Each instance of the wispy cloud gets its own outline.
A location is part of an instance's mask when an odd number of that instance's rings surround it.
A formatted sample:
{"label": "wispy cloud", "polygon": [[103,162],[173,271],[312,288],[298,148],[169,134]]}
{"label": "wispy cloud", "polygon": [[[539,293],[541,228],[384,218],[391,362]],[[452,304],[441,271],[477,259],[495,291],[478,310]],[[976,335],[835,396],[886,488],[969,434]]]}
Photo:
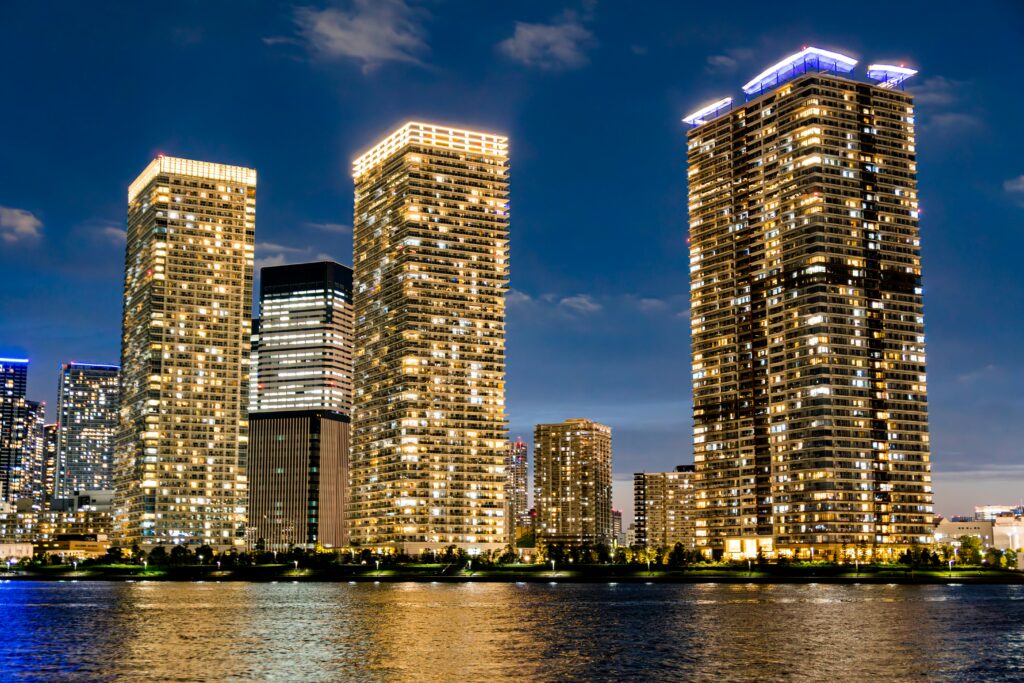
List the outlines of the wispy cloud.
{"label": "wispy cloud", "polygon": [[958,101],[958,94],[964,87],[965,83],[940,76],[932,76],[911,87],[912,92],[918,105],[929,106],[948,106]]}
{"label": "wispy cloud", "polygon": [[284,265],[287,261],[287,257],[283,254],[277,254],[271,255],[264,257],[259,257],[254,260],[254,268],[258,271],[260,268]]}
{"label": "wispy cloud", "polygon": [[312,250],[308,247],[296,247],[269,242],[256,242],[255,247],[256,253],[265,252],[274,252],[282,254],[291,254],[310,253]]}
{"label": "wispy cloud", "polygon": [[498,44],[498,50],[511,59],[527,66],[552,71],[580,68],[589,62],[587,51],[594,43],[593,34],[583,26],[577,15],[571,12],[567,12],[550,24],[536,23],[516,22],[513,35]]}
{"label": "wispy cloud", "polygon": [[[355,0],[348,9],[299,7],[295,9],[294,19],[300,39],[314,56],[327,60],[351,59],[362,63],[364,73],[386,62],[421,64],[421,57],[428,49],[422,22],[424,15],[422,10],[412,8],[402,0]],[[288,39],[280,37],[264,38],[266,44],[280,44]]]}
{"label": "wispy cloud", "polygon": [[1004,181],[1003,186],[1004,190],[1012,196],[1019,200],[1024,200],[1024,175]]}
{"label": "wispy cloud", "polygon": [[998,370],[997,366],[993,364],[988,364],[983,367],[973,371],[960,374],[956,377],[957,381],[963,384],[972,384],[988,377],[992,377]]}
{"label": "wispy cloud", "polygon": [[574,296],[564,297],[559,301],[558,306],[564,310],[576,314],[586,315],[602,311],[603,306],[595,300],[592,296],[585,294],[579,294]]}
{"label": "wispy cloud", "polygon": [[42,221],[31,212],[23,209],[0,206],[0,238],[4,242],[9,244],[34,241],[41,237],[43,225]]}
{"label": "wispy cloud", "polygon": [[532,302],[532,297],[529,295],[519,290],[514,289],[510,289],[505,298],[506,305],[511,306],[517,306],[527,304]]}
{"label": "wispy cloud", "polygon": [[347,234],[352,231],[352,227],[347,224],[327,222],[306,222],[307,227],[331,233],[343,234]]}
{"label": "wispy cloud", "polygon": [[750,48],[735,48],[727,50],[723,53],[709,56],[706,61],[706,69],[711,73],[722,73],[722,74],[735,72],[739,66],[752,60],[754,53]]}

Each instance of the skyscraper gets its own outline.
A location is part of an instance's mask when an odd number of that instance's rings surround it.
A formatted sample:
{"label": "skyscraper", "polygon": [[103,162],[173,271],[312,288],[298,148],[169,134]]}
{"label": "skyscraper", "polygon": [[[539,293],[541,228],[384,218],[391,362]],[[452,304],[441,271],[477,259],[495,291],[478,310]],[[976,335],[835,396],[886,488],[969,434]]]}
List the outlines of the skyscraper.
{"label": "skyscraper", "polygon": [[294,410],[325,410],[351,415],[352,395],[352,355],[353,341],[352,268],[336,263],[325,261],[262,268],[260,272],[260,311],[257,342],[253,349],[255,397],[249,409],[252,413]]}
{"label": "skyscraper", "polygon": [[597,543],[610,544],[612,540],[612,463],[611,428],[587,419],[568,419],[562,423],[536,425],[534,441],[534,494],[537,518],[537,543]]}
{"label": "skyscraper", "polygon": [[516,539],[530,530],[531,524],[528,502],[528,445],[520,439],[510,443],[506,463],[507,482],[506,487],[506,495],[509,505],[508,524]]}
{"label": "skyscraper", "polygon": [[70,362],[61,366],[58,391],[58,453],[55,496],[59,498],[69,498],[78,490],[111,490],[113,486],[113,454],[118,422],[118,386],[119,368],[114,366]]}
{"label": "skyscraper", "polygon": [[0,494],[3,502],[13,503],[15,499],[16,483],[21,460],[24,437],[24,426],[27,407],[26,402],[28,359],[0,358]]}
{"label": "skyscraper", "polygon": [[246,515],[245,459],[248,435],[247,414],[255,212],[256,173],[253,169],[161,156],[151,162],[129,188],[122,347],[120,420],[115,459],[116,522],[121,544],[207,544],[220,547],[242,544]]}
{"label": "skyscraper", "polygon": [[352,536],[355,543],[401,547],[408,553],[454,544],[475,552],[501,548],[508,540],[504,463],[507,445],[505,409],[505,296],[508,285],[508,142],[503,136],[412,122],[399,128],[353,162],[355,189],[354,243],[355,369],[352,474]]}
{"label": "skyscraper", "polygon": [[332,261],[262,268],[260,280],[260,319],[253,348],[253,398],[250,409],[249,500],[250,541],[262,539],[266,548],[283,549],[290,545],[338,547],[347,544],[346,513],[352,394],[352,348],[353,340],[352,269]]}
{"label": "skyscraper", "polygon": [[915,118],[912,96],[899,88],[915,71],[879,63],[868,67],[869,84],[851,77],[857,60],[832,52],[809,47],[762,72],[743,87],[748,101],[732,108],[728,97],[689,115],[688,158],[693,389],[699,545],[709,553],[740,557],[864,551],[886,556],[913,543],[928,543],[932,511],[917,193]]}
{"label": "skyscraper", "polygon": [[694,465],[682,465],[669,472],[642,472],[634,474],[634,504],[636,543],[648,547],[672,547],[679,542],[687,549],[695,548],[695,510]]}

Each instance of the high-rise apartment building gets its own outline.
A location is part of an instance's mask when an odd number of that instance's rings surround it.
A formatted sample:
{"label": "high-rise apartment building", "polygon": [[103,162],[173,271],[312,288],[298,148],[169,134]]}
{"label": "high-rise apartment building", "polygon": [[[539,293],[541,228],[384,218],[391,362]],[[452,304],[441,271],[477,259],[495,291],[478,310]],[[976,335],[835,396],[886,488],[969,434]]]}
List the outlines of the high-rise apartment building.
{"label": "high-rise apartment building", "polygon": [[26,396],[29,359],[0,358],[0,502],[14,503],[16,496],[16,484],[21,463],[24,443],[27,402]]}
{"label": "high-rise apartment building", "polygon": [[577,418],[554,424],[540,424],[535,426],[534,447],[534,495],[537,519],[537,543],[610,544],[612,540],[612,459],[611,428],[587,419]]}
{"label": "high-rise apartment building", "polygon": [[614,544],[621,546],[625,544],[625,536],[623,528],[623,518],[622,511],[612,508],[612,540]]}
{"label": "high-rise apartment building", "polygon": [[249,494],[249,540],[263,540],[263,547],[281,550],[290,545],[336,547],[347,545],[346,510],[349,471],[353,328],[352,269],[333,262],[317,262],[262,268],[260,275],[260,320],[253,347],[253,399],[250,405]]}
{"label": "high-rise apartment building", "polygon": [[407,123],[354,160],[355,201],[354,234],[355,380],[352,469],[352,538],[355,543],[403,548],[409,554],[453,544],[474,552],[501,548],[509,541],[509,523],[506,519],[505,315],[504,297],[508,286],[508,141],[503,136],[420,123]]}
{"label": "high-rise apartment building", "polygon": [[643,472],[634,474],[634,511],[636,528],[636,542],[646,547],[672,547],[679,542],[687,549],[695,548],[695,512],[694,465],[682,465],[669,472]]}
{"label": "high-rise apartment building", "polygon": [[688,159],[693,391],[699,546],[709,553],[740,557],[854,552],[858,548],[885,556],[914,543],[928,543],[932,510],[917,192],[915,116],[912,96],[899,88],[915,71],[879,63],[868,67],[868,83],[852,78],[856,59],[810,47],[764,71],[743,87],[748,101],[733,107],[727,97],[689,116]]}
{"label": "high-rise apartment building", "polygon": [[243,544],[245,531],[247,420],[255,211],[256,173],[253,169],[161,156],[151,162],[129,188],[122,347],[120,421],[115,458],[115,517],[121,544],[207,544],[220,547]]}
{"label": "high-rise apartment building", "polygon": [[115,366],[69,362],[61,366],[58,390],[58,454],[56,480],[56,498],[70,498],[77,490],[113,490],[113,456],[118,424],[119,368]]}
{"label": "high-rise apartment building", "polygon": [[509,444],[506,462],[506,496],[508,503],[508,524],[516,539],[530,531],[532,526],[529,512],[528,499],[528,445],[519,438]]}

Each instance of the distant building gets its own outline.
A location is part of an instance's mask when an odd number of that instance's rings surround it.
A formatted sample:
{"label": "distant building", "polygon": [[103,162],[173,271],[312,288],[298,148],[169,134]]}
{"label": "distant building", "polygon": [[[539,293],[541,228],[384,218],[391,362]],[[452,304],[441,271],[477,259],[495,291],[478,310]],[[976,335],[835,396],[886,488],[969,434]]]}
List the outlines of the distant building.
{"label": "distant building", "polygon": [[569,419],[562,423],[536,425],[534,441],[534,496],[537,513],[537,544],[544,542],[610,544],[612,540],[612,436],[610,427],[585,419]]}
{"label": "distant building", "polygon": [[990,547],[993,543],[993,536],[994,524],[993,520],[983,521],[963,521],[941,520],[935,529],[934,536],[936,542],[941,544],[953,542],[964,536],[973,536],[980,539],[984,547]]}
{"label": "distant building", "polygon": [[15,424],[14,434],[20,443],[17,465],[12,473],[11,484],[11,501],[17,504],[20,509],[41,509],[44,502],[44,449],[45,403],[26,400],[20,418],[20,422]]}
{"label": "distant building", "polygon": [[508,519],[514,530],[516,539],[529,532],[531,526],[528,503],[528,445],[520,439],[509,444],[506,466],[507,481],[506,486],[506,495],[509,510]]}
{"label": "distant building", "polygon": [[688,133],[689,268],[691,289],[693,421],[698,509],[697,543],[706,554],[734,558],[849,554],[864,546],[870,555],[893,557],[912,545],[930,543],[933,502],[928,428],[926,362],[917,175],[914,97],[897,86],[917,71],[879,64],[868,66],[868,83],[852,78],[856,59],[810,46],[760,73],[744,86],[744,102],[725,98],[684,118],[694,127]]}
{"label": "distant building", "polygon": [[29,359],[0,358],[0,501],[13,503],[26,495],[31,496],[31,470],[35,456],[34,424],[39,413],[40,405],[27,400],[26,396]]}
{"label": "distant building", "polygon": [[987,505],[985,506],[976,506],[974,510],[974,520],[993,520],[999,517],[1010,516],[1024,516],[1024,506]]}
{"label": "distant building", "polygon": [[346,507],[348,499],[353,347],[352,269],[334,262],[326,261],[261,268],[258,332],[254,333],[252,391],[249,418],[250,430],[248,467],[249,499],[249,544],[262,539],[266,548],[280,550],[292,545],[306,547],[340,547],[348,544]]}
{"label": "distant building", "polygon": [[43,486],[43,508],[49,507],[55,496],[56,486],[57,460],[59,444],[58,439],[58,423],[44,425],[43,470],[42,474]]}
{"label": "distant building", "polygon": [[679,542],[687,549],[695,548],[695,529],[694,466],[682,465],[669,472],[643,472],[634,474],[634,510],[636,529],[636,542],[647,547],[672,547]]}
{"label": "distant building", "polygon": [[631,548],[635,546],[640,545],[637,540],[636,526],[635,523],[631,523],[628,527],[625,533],[625,546]]}
{"label": "distant building", "polygon": [[612,509],[612,541],[614,545],[621,546],[625,544],[625,536],[623,528],[623,517],[622,510]]}
{"label": "distant building", "polygon": [[997,548],[1004,550],[1012,549],[1013,550],[1024,548],[1024,516],[1010,516],[1005,515],[994,518],[993,522],[993,545]]}
{"label": "distant building", "polygon": [[75,490],[109,490],[113,488],[113,458],[118,422],[119,366],[70,362],[62,365],[59,379],[57,412],[58,426],[58,452],[55,496],[59,498],[70,496]]}
{"label": "distant building", "polygon": [[257,173],[254,169],[160,155],[129,185],[123,302],[120,416],[114,463],[118,541],[123,545],[207,545],[222,549],[244,544],[247,496],[246,461],[248,437],[247,401],[248,394]]}

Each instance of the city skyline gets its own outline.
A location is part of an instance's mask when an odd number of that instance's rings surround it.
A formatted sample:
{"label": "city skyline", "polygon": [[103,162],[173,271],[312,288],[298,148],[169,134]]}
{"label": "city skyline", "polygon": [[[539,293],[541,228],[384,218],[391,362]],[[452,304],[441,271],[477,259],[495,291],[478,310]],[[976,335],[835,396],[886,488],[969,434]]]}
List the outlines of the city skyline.
{"label": "city skyline", "polygon": [[[866,57],[897,55],[923,72],[907,90],[920,94],[923,234],[937,510],[951,515],[986,501],[966,487],[985,476],[1019,482],[1020,402],[1014,396],[1013,323],[1020,318],[1020,283],[997,256],[1020,242],[1016,183],[1021,171],[997,160],[979,161],[977,145],[990,141],[1017,94],[971,79],[982,63],[972,54],[944,55],[925,39],[877,32],[869,40],[844,37],[836,17],[798,36],[798,21],[782,37],[741,48],[732,37],[696,38],[683,52],[662,33],[636,45],[609,37],[613,9],[575,7],[571,22],[550,7],[496,21],[494,43],[507,45],[488,54],[491,71],[469,68],[483,101],[486,78],[523,77],[543,96],[559,102],[559,83],[578,94],[597,73],[616,64],[643,65],[670,55],[682,58],[674,73],[639,74],[637,90],[658,94],[646,112],[626,120],[657,124],[638,151],[611,141],[609,158],[593,165],[621,183],[631,158],[656,160],[655,192],[644,194],[628,188],[621,201],[566,201],[583,220],[566,220],[542,186],[552,179],[544,164],[564,173],[561,157],[590,158],[584,141],[598,130],[572,107],[542,123],[534,96],[516,92],[516,107],[507,113],[485,106],[473,114],[475,126],[508,134],[525,152],[517,157],[512,260],[517,264],[509,304],[509,409],[512,433],[530,433],[530,425],[566,414],[588,414],[616,429],[616,476],[631,485],[631,472],[689,462],[688,362],[673,350],[685,333],[685,293],[684,114],[805,43],[830,45]],[[5,252],[31,253],[40,273],[54,280],[45,288],[25,266],[9,262],[14,295],[0,310],[0,352],[31,357],[29,399],[46,401],[53,420],[52,370],[69,357],[116,363],[117,333],[100,333],[119,306],[118,273],[123,244],[103,242],[123,226],[123,214],[109,208],[123,192],[126,177],[153,151],[248,165],[276,175],[273,200],[261,200],[257,258],[269,262],[313,260],[321,247],[340,262],[348,262],[346,194],[351,192],[342,161],[400,121],[421,116],[434,121],[466,120],[465,101],[441,106],[393,100],[383,121],[363,113],[339,124],[318,118],[312,129],[331,131],[331,153],[317,155],[310,171],[293,181],[280,177],[294,168],[234,132],[217,136],[218,126],[204,118],[155,140],[144,136],[114,150],[113,160],[97,161],[103,171],[78,182],[97,198],[68,209],[11,172],[0,177],[0,207],[29,212],[4,218],[26,227],[40,221],[38,241]],[[301,88],[331,86],[331,77],[368,87],[373,102],[390,102],[379,84],[385,79],[431,80],[416,63],[386,58],[366,61],[344,55],[331,60],[291,26],[287,15],[252,26],[254,48],[273,79],[302,72]],[[516,60],[516,20],[534,25],[579,26],[593,41],[579,50],[582,61],[555,68]],[[209,49],[216,21],[204,33],[165,35],[174,59],[187,61],[197,48]],[[617,203],[634,207],[646,201],[629,223],[654,226],[651,233],[630,229],[644,239],[619,240],[612,228],[623,216]],[[436,49],[415,59],[418,64],[452,63],[431,32],[440,31],[436,21],[423,20],[421,42]],[[40,307],[27,302],[79,285],[88,299],[72,311],[58,303]],[[51,333],[50,315],[66,316],[83,341],[77,344]],[[76,239],[93,262],[62,251],[65,239]],[[324,168],[332,171],[309,190],[294,191]],[[980,294],[984,287],[1000,287],[1000,308]],[[571,243],[576,267],[552,256]],[[596,197],[612,188],[588,173]],[[980,226],[965,243],[959,224]],[[552,383],[562,389],[555,401],[544,388]],[[963,40],[977,40],[974,26],[967,24]],[[1016,501],[1005,484],[996,497]],[[970,205],[967,195],[981,195],[984,206]],[[56,150],[43,145],[40,159],[52,158]],[[23,122],[20,114],[5,112],[11,122]],[[273,217],[265,231],[264,209]],[[297,42],[273,44],[276,36]],[[313,196],[310,206],[293,205]]]}

